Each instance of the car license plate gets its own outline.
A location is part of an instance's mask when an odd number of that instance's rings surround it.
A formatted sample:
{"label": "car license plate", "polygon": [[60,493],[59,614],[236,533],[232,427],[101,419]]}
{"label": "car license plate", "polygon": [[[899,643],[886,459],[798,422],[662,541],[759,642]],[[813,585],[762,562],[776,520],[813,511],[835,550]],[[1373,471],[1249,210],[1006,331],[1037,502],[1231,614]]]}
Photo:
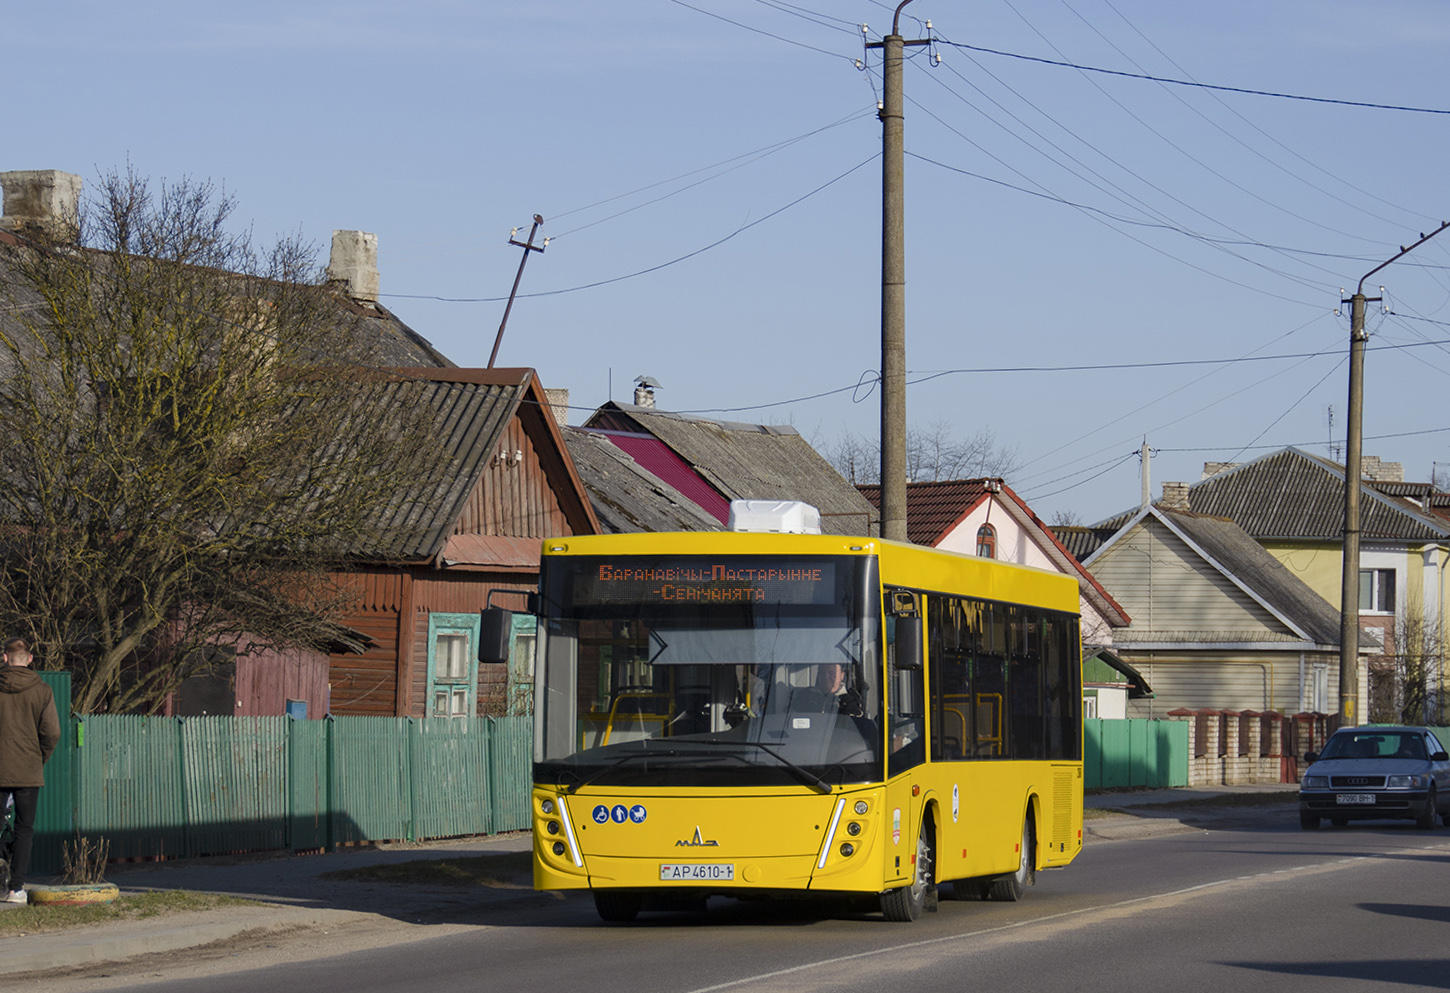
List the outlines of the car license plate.
{"label": "car license plate", "polygon": [[660,881],[734,881],[734,863],[683,863],[660,864]]}
{"label": "car license plate", "polygon": [[1336,794],[1336,803],[1342,805],[1372,805],[1376,803],[1376,796],[1373,794]]}

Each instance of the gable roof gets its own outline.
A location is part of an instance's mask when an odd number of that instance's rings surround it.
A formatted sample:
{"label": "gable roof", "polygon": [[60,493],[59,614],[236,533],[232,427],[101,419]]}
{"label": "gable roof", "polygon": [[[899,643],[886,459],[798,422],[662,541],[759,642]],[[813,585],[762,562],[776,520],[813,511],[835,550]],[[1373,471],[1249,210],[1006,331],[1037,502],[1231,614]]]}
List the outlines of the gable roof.
{"label": "gable roof", "polygon": [[[349,337],[369,342],[368,354],[370,364],[381,367],[455,367],[453,363],[425,338],[380,303],[355,301],[334,287],[324,289],[338,319],[346,322]],[[13,260],[8,251],[0,250],[0,298],[7,306],[0,307],[0,329],[15,336],[21,329],[17,315],[19,311],[42,306],[41,296],[26,280],[15,274]],[[101,268],[112,264],[110,254],[96,249],[74,249],[84,257],[90,258],[94,267]],[[14,250],[29,250],[25,241],[5,231],[0,231],[0,246]],[[259,283],[267,283],[260,277],[251,277]]]}
{"label": "gable roof", "polygon": [[[1077,576],[1082,594],[1112,627],[1130,624],[1128,615],[1081,562],[1058,538],[1053,529],[1044,524],[1019,496],[999,478],[985,477],[965,480],[909,482],[907,486],[908,541],[935,548],[985,501],[995,495],[1002,506],[1023,530],[1038,535],[1037,547],[1062,573]],[[856,488],[879,510],[881,496],[879,484],[862,484]]]}
{"label": "gable roof", "polygon": [[596,410],[584,427],[654,436],[683,460],[694,474],[727,501],[738,499],[801,500],[819,509],[824,533],[870,535],[879,517],[860,493],[791,427],[740,423],[677,414],[630,404],[611,402]]}
{"label": "gable roof", "polygon": [[[647,533],[720,530],[723,524],[668,481],[645,466],[617,443],[613,433],[575,427],[565,427],[563,436],[603,531],[607,533]],[[650,439],[663,448],[663,443],[649,436],[636,436]],[[690,474],[701,487],[705,484]]]}
{"label": "gable roof", "polygon": [[[945,481],[907,482],[907,512],[908,538],[910,542],[934,548],[988,497],[990,482],[1002,486],[1001,480],[973,479]],[[879,484],[860,484],[857,488],[874,507],[879,511],[881,499]]]}
{"label": "gable roof", "polygon": [[[368,386],[376,403],[403,408],[423,408],[432,424],[433,433],[442,450],[430,474],[410,481],[376,518],[373,547],[352,549],[354,557],[379,561],[445,561],[445,547],[454,555],[480,559],[475,564],[527,566],[519,550],[537,566],[539,548],[545,535],[469,536],[473,540],[451,541],[465,505],[478,485],[505,429],[517,415],[533,443],[562,508],[577,533],[595,533],[599,526],[580,480],[532,368],[444,369],[423,367],[389,370],[397,377]],[[492,538],[527,539],[521,546],[517,541],[487,541]]]}
{"label": "gable roof", "polygon": [[[1291,446],[1196,482],[1188,488],[1189,508],[1198,513],[1230,518],[1257,540],[1290,539],[1339,540],[1344,527],[1344,466]],[[1363,538],[1420,542],[1450,539],[1450,522],[1425,513],[1381,491],[1385,484],[1361,482],[1361,526]]]}
{"label": "gable roof", "polygon": [[[1098,562],[1146,519],[1155,519],[1176,536],[1210,568],[1286,626],[1298,639],[1325,649],[1339,645],[1339,612],[1231,520],[1189,512],[1169,510],[1155,504],[1138,509],[1111,538],[1088,556],[1087,565]],[[1154,632],[1155,640],[1206,640],[1204,632]],[[1125,646],[1132,640],[1130,635],[1120,639]]]}

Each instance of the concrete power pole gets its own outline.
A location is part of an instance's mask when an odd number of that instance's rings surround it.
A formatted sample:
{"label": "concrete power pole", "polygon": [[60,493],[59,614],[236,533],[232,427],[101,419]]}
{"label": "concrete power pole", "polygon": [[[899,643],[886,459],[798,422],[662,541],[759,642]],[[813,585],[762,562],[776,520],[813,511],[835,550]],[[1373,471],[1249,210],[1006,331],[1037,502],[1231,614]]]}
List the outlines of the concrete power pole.
{"label": "concrete power pole", "polygon": [[904,150],[903,123],[902,65],[905,46],[929,44],[929,39],[905,41],[899,33],[900,11],[912,0],[903,0],[895,10],[891,34],[878,43],[867,44],[867,48],[883,49],[883,99],[879,114],[883,127],[881,374],[882,382],[880,448],[881,535],[886,539],[908,541],[906,458],[905,376]]}
{"label": "concrete power pole", "polygon": [[1360,506],[1362,462],[1363,364],[1367,334],[1364,329],[1366,303],[1381,301],[1382,297],[1368,298],[1363,294],[1364,282],[1376,273],[1450,227],[1450,222],[1444,222],[1440,227],[1416,241],[1362,277],[1353,296],[1341,302],[1351,304],[1351,331],[1346,450],[1341,600],[1341,635],[1338,720],[1340,726],[1358,725],[1359,641],[1359,574],[1361,519]]}

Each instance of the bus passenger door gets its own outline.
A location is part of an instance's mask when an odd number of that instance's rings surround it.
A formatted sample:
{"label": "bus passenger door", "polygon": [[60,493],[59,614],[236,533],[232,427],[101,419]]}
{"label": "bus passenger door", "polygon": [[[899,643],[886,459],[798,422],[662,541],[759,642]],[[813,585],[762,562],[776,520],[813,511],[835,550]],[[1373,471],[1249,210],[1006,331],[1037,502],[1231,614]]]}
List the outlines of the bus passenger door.
{"label": "bus passenger door", "polygon": [[920,784],[914,770],[925,761],[927,737],[924,671],[923,605],[917,595],[906,591],[895,591],[891,598],[893,616],[887,617],[887,720],[888,736],[886,810],[887,845],[884,877],[888,884],[908,882],[914,878],[914,859],[920,827]]}

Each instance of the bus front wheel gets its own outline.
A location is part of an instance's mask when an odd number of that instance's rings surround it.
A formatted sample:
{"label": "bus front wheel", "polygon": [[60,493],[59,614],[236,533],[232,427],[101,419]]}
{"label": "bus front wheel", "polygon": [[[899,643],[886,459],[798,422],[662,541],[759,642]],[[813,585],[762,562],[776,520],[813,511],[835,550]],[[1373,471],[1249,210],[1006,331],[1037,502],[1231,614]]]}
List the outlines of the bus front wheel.
{"label": "bus front wheel", "polygon": [[1020,847],[1019,866],[1014,873],[994,879],[989,885],[988,892],[989,898],[997,901],[1016,902],[1024,896],[1026,887],[1035,883],[1035,842],[1030,815],[1024,823]]}
{"label": "bus front wheel", "polygon": [[604,890],[595,890],[593,894],[597,913],[603,921],[614,923],[628,923],[636,918],[641,908],[642,899],[640,894],[626,891]]}
{"label": "bus front wheel", "polygon": [[935,879],[934,851],[930,821],[924,818],[918,839],[914,881],[905,887],[885,891],[881,896],[881,907],[884,915],[888,920],[902,922],[916,921],[927,904],[929,895],[933,895],[936,885]]}

